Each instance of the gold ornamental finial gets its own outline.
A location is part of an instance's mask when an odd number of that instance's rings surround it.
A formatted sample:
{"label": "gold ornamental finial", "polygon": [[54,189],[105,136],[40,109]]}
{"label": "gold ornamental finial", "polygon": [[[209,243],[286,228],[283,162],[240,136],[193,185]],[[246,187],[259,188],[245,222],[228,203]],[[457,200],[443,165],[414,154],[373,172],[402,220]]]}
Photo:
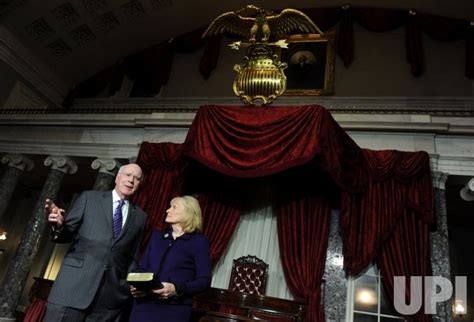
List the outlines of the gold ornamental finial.
{"label": "gold ornamental finial", "polygon": [[[310,18],[300,11],[293,9],[285,9],[277,14],[253,5],[248,5],[240,10],[223,13],[214,19],[203,34],[203,38],[225,33],[229,33],[246,37],[247,42],[237,41],[229,45],[233,49],[239,49],[247,46],[247,53],[241,64],[236,64],[233,69],[237,72],[233,84],[233,91],[246,105],[253,105],[258,101],[267,106],[284,93],[286,89],[286,77],[283,70],[287,68],[287,63],[281,62],[272,47],[289,48],[286,39],[278,39],[279,36],[288,36],[295,32],[304,33],[316,33],[323,34]],[[269,43],[270,35],[274,38],[275,42]]]}

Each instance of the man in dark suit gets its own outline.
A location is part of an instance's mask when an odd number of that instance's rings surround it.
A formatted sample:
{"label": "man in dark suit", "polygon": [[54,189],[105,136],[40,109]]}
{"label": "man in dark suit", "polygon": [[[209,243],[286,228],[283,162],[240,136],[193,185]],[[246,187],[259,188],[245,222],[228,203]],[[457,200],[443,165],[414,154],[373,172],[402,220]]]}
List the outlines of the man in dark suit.
{"label": "man in dark suit", "polygon": [[48,299],[48,305],[44,322],[71,321],[121,321],[123,310],[131,296],[126,280],[126,275],[135,263],[147,215],[138,207],[132,204],[129,199],[137,190],[142,180],[142,169],[136,164],[128,164],[120,168],[115,180],[115,187],[113,191],[86,191],[81,194],[67,215],[49,199],[45,206],[49,213],[48,220],[52,227],[52,241],[57,242],[72,242],[63,262]]}

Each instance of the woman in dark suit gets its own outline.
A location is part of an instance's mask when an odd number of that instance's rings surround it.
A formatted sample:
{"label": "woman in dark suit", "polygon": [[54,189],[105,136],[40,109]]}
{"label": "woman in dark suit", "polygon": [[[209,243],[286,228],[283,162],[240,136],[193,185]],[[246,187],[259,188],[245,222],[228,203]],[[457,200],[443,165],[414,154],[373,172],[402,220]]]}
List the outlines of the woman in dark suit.
{"label": "woman in dark suit", "polygon": [[183,196],[172,199],[167,213],[166,222],[170,224],[170,228],[165,230],[153,232],[139,267],[140,271],[156,273],[164,287],[160,289],[154,289],[147,293],[142,292],[131,286],[131,291],[135,299],[130,318],[130,322],[159,322],[164,321],[171,322],[184,322],[189,321],[191,315],[192,297],[196,294],[205,290],[210,287],[211,279],[211,269],[209,239],[200,233],[202,226],[201,209],[196,198],[189,196]]}

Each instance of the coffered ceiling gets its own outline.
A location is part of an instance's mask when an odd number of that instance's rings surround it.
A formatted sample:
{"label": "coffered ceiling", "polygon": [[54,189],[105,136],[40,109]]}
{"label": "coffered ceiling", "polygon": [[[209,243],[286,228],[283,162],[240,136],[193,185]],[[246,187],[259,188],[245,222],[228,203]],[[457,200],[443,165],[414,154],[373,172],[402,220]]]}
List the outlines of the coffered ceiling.
{"label": "coffered ceiling", "polygon": [[[203,0],[199,1],[169,0],[0,0],[0,21],[22,44],[28,48],[66,83],[71,84],[80,81],[113,64],[122,58],[170,38],[207,25],[215,17],[222,12],[236,10],[250,3],[269,9],[296,8],[310,8],[340,6],[348,2],[347,0],[305,0],[297,1],[279,0],[275,1],[265,0],[251,2],[242,0],[226,1]],[[353,0],[348,3],[355,6],[411,9],[447,17],[474,20],[474,0]]]}

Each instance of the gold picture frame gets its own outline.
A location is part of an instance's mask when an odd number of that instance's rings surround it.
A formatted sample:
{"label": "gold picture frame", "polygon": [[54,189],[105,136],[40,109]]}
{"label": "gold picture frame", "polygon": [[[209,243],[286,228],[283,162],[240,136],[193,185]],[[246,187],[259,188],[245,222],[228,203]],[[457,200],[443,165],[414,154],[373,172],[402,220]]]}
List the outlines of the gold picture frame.
{"label": "gold picture frame", "polygon": [[293,96],[320,95],[330,95],[334,94],[334,78],[335,44],[335,32],[330,32],[323,35],[317,34],[305,34],[289,36],[286,40],[289,44],[287,49],[280,49],[280,60],[287,63],[288,67],[284,71],[287,78],[286,90],[282,95]]}

